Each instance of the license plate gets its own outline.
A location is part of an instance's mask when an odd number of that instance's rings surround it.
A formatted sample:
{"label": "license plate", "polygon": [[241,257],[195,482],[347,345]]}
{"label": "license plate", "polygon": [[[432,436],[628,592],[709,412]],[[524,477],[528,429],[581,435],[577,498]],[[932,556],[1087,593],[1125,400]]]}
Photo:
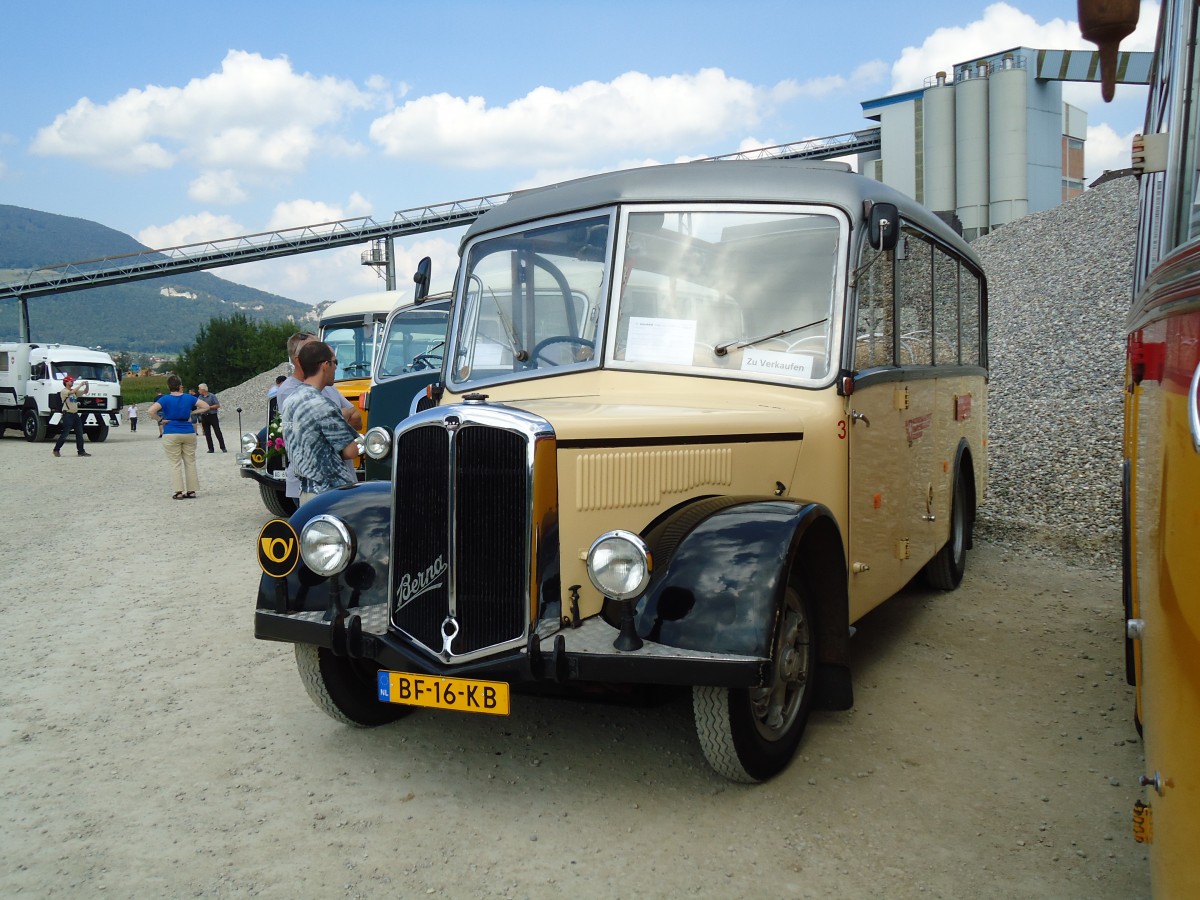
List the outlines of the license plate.
{"label": "license plate", "polygon": [[378,674],[378,697],[381,702],[403,704],[481,714],[508,715],[510,711],[508,683],[433,676],[380,670]]}

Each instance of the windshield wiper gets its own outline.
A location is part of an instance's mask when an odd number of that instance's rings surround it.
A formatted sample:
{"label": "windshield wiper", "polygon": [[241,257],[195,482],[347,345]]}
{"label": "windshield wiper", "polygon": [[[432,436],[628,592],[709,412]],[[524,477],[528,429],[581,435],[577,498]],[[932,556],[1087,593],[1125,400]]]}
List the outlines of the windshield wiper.
{"label": "windshield wiper", "polygon": [[529,359],[529,354],[520,346],[515,333],[515,330],[505,315],[493,290],[489,287],[488,292],[492,299],[514,356],[517,361],[524,362]]}
{"label": "windshield wiper", "polygon": [[771,339],[776,338],[822,324],[829,321],[828,316],[824,318],[798,326],[791,327],[775,332],[741,341],[728,341],[717,344],[713,349],[714,354],[719,357],[723,357],[731,350],[742,349]]}

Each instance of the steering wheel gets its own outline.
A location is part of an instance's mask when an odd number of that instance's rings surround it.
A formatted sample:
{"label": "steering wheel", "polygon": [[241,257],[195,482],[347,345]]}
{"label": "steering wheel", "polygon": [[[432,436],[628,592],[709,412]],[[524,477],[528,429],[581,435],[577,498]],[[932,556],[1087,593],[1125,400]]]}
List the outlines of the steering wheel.
{"label": "steering wheel", "polygon": [[408,368],[412,371],[418,371],[430,368],[441,369],[443,358],[441,354],[423,353],[414,357]]}
{"label": "steering wheel", "polygon": [[531,359],[536,360],[543,358],[548,365],[559,365],[557,361],[541,357],[542,352],[549,346],[560,343],[565,343],[587,348],[594,351],[594,341],[568,335],[560,335],[546,338],[536,344],[532,349],[530,355]]}

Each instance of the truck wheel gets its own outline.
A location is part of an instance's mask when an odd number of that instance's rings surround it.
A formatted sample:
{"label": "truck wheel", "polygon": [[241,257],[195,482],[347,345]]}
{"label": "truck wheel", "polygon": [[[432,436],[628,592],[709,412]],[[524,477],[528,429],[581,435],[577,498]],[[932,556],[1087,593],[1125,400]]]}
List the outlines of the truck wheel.
{"label": "truck wheel", "polygon": [[90,442],[100,443],[105,441],[109,435],[109,426],[106,422],[99,425],[85,428],[85,434]]}
{"label": "truck wheel", "polygon": [[781,771],[791,760],[801,739],[813,702],[816,654],[816,641],[809,600],[796,586],[788,585],[775,641],[770,682],[764,687],[746,689],[700,686],[693,687],[693,710],[696,729],[704,756],[717,773],[733,781],[749,783],[764,781]]}
{"label": "truck wheel", "polygon": [[23,432],[27,441],[32,442],[39,442],[44,440],[46,435],[46,421],[35,410],[27,409],[23,412],[22,423]]}
{"label": "truck wheel", "polygon": [[298,504],[295,499],[287,497],[282,488],[277,488],[260,482],[259,485],[261,497],[267,509],[276,516],[283,518],[288,518],[296,511]]}
{"label": "truck wheel", "polygon": [[307,692],[314,703],[330,717],[344,724],[361,727],[372,727],[388,724],[412,712],[412,707],[378,701],[377,677],[378,665],[368,660],[358,660],[335,655],[329,650],[306,644],[295,644],[295,654],[299,673]]}
{"label": "truck wheel", "polygon": [[957,588],[965,571],[970,532],[968,488],[964,475],[960,472],[956,478],[952,502],[949,538],[937,555],[927,563],[923,570],[925,581],[931,588],[948,591]]}

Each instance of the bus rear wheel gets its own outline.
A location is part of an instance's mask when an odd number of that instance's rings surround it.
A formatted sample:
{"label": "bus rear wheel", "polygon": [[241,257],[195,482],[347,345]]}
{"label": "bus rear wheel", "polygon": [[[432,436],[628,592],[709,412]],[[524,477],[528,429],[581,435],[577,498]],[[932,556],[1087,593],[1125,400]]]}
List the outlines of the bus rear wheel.
{"label": "bus rear wheel", "polygon": [[766,686],[750,689],[697,686],[693,687],[693,712],[698,737],[706,759],[717,773],[733,781],[751,783],[765,781],[783,770],[794,756],[806,725],[813,701],[817,650],[810,601],[797,587],[788,584],[775,640],[770,681]]}
{"label": "bus rear wheel", "polygon": [[936,589],[949,591],[957,588],[965,572],[967,552],[970,542],[971,522],[969,493],[965,476],[960,472],[956,478],[952,501],[950,531],[948,540],[935,557],[928,562],[923,571],[926,584]]}

